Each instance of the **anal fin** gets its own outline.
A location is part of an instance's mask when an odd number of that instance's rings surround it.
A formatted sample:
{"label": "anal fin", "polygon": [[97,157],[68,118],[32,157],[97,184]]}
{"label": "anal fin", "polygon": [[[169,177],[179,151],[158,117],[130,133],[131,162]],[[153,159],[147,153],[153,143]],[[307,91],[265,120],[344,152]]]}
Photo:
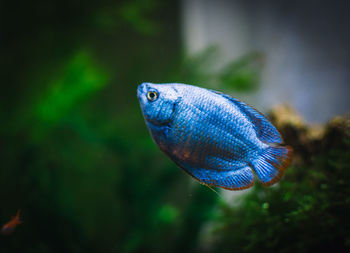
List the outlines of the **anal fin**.
{"label": "anal fin", "polygon": [[201,168],[192,168],[188,166],[181,164],[177,164],[182,168],[189,174],[201,183],[210,186],[220,187],[229,190],[239,190],[248,188],[254,185],[254,176],[252,170],[249,166],[239,167],[231,163],[227,162],[227,166],[226,169]]}

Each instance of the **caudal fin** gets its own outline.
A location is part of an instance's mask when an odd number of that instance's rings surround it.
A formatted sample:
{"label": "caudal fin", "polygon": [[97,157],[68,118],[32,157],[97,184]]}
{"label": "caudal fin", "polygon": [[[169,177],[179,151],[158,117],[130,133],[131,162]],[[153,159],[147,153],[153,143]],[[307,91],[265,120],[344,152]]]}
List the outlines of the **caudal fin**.
{"label": "caudal fin", "polygon": [[286,168],[290,165],[293,154],[293,149],[288,146],[271,146],[266,148],[264,153],[259,157],[252,162],[252,166],[261,182],[264,186],[268,186],[273,184],[277,182],[283,175]]}

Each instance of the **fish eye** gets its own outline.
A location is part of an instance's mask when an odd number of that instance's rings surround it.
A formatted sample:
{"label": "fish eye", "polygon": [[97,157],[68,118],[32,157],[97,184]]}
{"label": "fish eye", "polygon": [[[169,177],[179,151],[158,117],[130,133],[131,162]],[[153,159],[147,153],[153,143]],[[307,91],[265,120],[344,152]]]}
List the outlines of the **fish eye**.
{"label": "fish eye", "polygon": [[158,92],[154,91],[148,91],[147,94],[147,99],[152,102],[156,100],[158,97]]}

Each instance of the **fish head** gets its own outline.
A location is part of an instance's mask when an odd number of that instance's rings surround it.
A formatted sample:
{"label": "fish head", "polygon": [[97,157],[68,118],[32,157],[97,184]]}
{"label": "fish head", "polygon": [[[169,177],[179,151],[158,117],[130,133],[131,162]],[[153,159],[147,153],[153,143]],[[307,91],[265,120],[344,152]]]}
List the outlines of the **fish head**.
{"label": "fish head", "polygon": [[143,83],[138,86],[137,93],[141,108],[143,114],[146,122],[151,123],[158,126],[160,125],[164,125],[172,121],[174,116],[177,104],[180,102],[181,98],[178,91],[174,85],[168,84],[159,84],[147,83]]}

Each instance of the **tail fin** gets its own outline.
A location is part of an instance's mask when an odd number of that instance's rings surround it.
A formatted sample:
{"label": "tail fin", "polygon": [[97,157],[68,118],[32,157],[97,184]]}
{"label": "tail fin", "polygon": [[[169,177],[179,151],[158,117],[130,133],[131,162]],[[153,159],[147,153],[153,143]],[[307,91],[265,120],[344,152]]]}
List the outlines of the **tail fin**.
{"label": "tail fin", "polygon": [[265,152],[252,162],[252,166],[261,182],[264,186],[268,186],[273,184],[277,182],[283,175],[286,168],[290,165],[293,154],[293,149],[288,146],[271,146],[266,148]]}

